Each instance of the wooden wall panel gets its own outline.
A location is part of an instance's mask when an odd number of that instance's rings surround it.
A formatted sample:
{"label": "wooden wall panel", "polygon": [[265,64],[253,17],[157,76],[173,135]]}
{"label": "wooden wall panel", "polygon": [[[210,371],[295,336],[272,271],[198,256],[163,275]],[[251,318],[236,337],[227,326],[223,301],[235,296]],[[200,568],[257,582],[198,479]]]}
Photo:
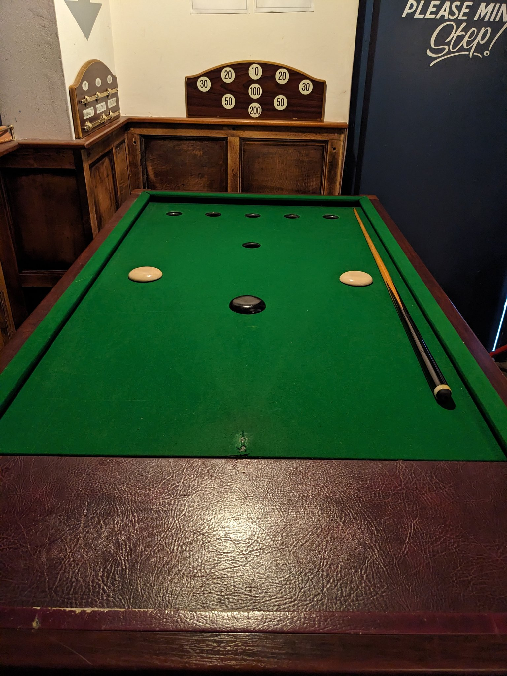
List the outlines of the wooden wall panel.
{"label": "wooden wall panel", "polygon": [[13,239],[11,225],[10,213],[3,185],[2,178],[0,174],[0,265],[2,266],[5,285],[14,323],[17,328],[23,322],[27,315],[26,307],[19,275],[19,271]]}
{"label": "wooden wall panel", "polygon": [[0,267],[0,349],[4,346],[13,335],[15,331],[15,327],[10,305],[6,286],[1,264]]}
{"label": "wooden wall panel", "polygon": [[280,194],[323,194],[325,177],[327,141],[315,141],[293,140],[289,141],[260,139],[241,139],[241,171],[240,192],[253,193]]}
{"label": "wooden wall panel", "polygon": [[114,155],[115,171],[118,202],[118,208],[129,197],[131,192],[128,165],[126,139],[114,147]]}
{"label": "wooden wall panel", "polygon": [[205,137],[196,137],[144,136],[143,141],[143,151],[144,187],[149,189],[162,190],[208,192],[227,192],[228,188],[228,145],[227,138]]}
{"label": "wooden wall panel", "polygon": [[85,220],[82,212],[78,179],[75,172],[63,170],[26,170],[8,169],[3,172],[10,212],[19,270],[60,270],[67,269],[84,249],[91,239],[91,233],[85,233]]}
{"label": "wooden wall panel", "polygon": [[93,188],[93,196],[95,216],[98,230],[102,228],[114,214],[119,207],[115,183],[114,157],[112,150],[90,166],[90,177]]}

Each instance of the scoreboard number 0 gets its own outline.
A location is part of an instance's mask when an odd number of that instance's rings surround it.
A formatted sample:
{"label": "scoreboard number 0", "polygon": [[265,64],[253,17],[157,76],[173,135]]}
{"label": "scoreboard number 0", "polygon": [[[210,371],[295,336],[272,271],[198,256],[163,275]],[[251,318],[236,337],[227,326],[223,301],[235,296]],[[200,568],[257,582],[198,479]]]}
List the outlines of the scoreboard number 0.
{"label": "scoreboard number 0", "polygon": [[259,80],[262,75],[262,67],[258,64],[252,64],[249,68],[249,77],[254,80]]}

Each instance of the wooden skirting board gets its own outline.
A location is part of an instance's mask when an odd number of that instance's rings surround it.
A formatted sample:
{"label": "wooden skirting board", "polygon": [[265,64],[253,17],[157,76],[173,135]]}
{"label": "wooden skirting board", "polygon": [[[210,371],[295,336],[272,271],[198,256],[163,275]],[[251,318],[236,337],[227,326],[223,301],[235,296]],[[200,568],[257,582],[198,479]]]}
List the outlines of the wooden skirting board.
{"label": "wooden skirting board", "polygon": [[18,327],[32,308],[58,280],[135,189],[335,195],[340,193],[347,129],[346,123],[269,120],[228,120],[213,118],[148,118],[122,117],[82,139],[74,141],[14,141],[0,145],[0,263],[5,277],[6,303],[10,308],[14,325]]}

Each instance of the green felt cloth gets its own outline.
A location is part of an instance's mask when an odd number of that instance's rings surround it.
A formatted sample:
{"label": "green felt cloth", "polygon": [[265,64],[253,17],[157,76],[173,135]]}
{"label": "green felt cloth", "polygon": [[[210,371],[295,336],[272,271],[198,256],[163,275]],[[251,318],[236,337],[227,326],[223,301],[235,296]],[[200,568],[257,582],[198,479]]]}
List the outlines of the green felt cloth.
{"label": "green felt cloth", "polygon": [[[93,283],[76,280],[89,289],[77,305],[14,400],[0,419],[0,453],[111,455],[398,459],[503,460],[506,456],[477,405],[369,222],[367,205],[363,218],[408,308],[452,388],[456,409],[447,410],[437,405],[348,202],[268,201],[226,203],[181,202],[169,199],[149,202],[131,229],[120,225],[111,236],[122,242]],[[228,309],[231,299],[247,293],[263,298],[267,310],[257,315],[239,315]],[[137,285],[126,277],[132,268],[148,265],[160,268],[164,276],[157,282]],[[338,281],[342,271],[361,270],[371,273],[374,283],[364,288],[349,287]],[[22,350],[8,380],[11,388],[23,357]],[[65,295],[53,312],[68,312]],[[245,249],[242,242],[260,242],[260,249]],[[325,213],[339,213],[339,220],[324,220]],[[221,211],[220,218],[205,217],[207,211]],[[176,218],[165,215],[171,209],[184,212]],[[301,215],[292,221],[283,217],[289,211]],[[244,217],[252,211],[262,214],[257,220]],[[68,293],[78,297],[74,282]],[[443,333],[450,329],[443,318]]]}

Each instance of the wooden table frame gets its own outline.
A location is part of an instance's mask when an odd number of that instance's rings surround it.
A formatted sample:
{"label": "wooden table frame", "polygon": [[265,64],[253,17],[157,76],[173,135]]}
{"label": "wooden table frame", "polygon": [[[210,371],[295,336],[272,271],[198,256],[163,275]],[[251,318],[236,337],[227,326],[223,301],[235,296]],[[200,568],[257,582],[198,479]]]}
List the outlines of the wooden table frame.
{"label": "wooden table frame", "polygon": [[[20,667],[130,669],[277,671],[298,673],[507,673],[507,463],[284,460],[2,457],[0,507],[0,664]],[[211,494],[227,502],[239,495],[262,506],[265,535],[260,535],[254,557],[241,547],[224,549],[224,542],[206,533],[206,554],[197,547],[203,511]],[[506,405],[507,384],[499,370],[381,206],[375,197],[372,202]],[[138,196],[133,194],[26,322],[0,355],[0,369],[4,368]],[[97,531],[101,533],[98,549],[110,547],[111,557],[125,558],[122,576],[112,571],[106,558],[86,573]],[[169,563],[180,570],[181,582],[176,582],[166,570]],[[84,518],[100,504],[100,519]],[[244,591],[250,582],[259,585],[257,593]],[[165,598],[179,599],[172,608],[163,602]],[[298,532],[309,534],[309,539],[298,541]],[[337,537],[342,537],[342,549],[335,549]],[[327,554],[314,562],[316,552]],[[294,499],[302,510],[294,513]],[[241,576],[243,587],[234,584]]]}

